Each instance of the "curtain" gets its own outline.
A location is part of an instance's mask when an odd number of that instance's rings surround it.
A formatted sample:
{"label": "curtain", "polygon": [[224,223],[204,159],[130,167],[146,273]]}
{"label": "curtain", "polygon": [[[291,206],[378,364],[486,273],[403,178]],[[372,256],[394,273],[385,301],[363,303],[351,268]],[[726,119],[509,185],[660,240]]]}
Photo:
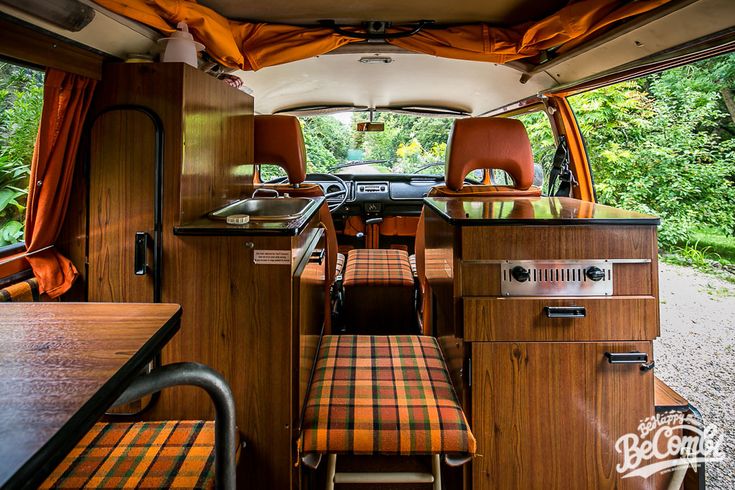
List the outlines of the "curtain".
{"label": "curtain", "polygon": [[26,250],[30,254],[27,258],[39,283],[40,292],[45,293],[52,298],[58,297],[70,288],[79,273],[71,262],[53,248],[47,248],[55,243],[64,220],[69,199],[77,151],[82,134],[84,121],[91,101],[96,81],[88,78],[52,69],[48,69],[45,80],[43,109],[31,167],[30,185],[26,211],[25,234]]}
{"label": "curtain", "polygon": [[[308,58],[329,52],[343,45],[360,40],[335,33],[332,29],[231,21],[193,0],[94,0],[99,4],[113,11],[166,33],[171,33],[178,22],[186,22],[196,39],[205,45],[209,54],[225,66],[247,70],[253,70]],[[572,0],[568,5],[544,19],[507,28],[478,23],[439,29],[426,28],[413,36],[387,40],[391,44],[416,52],[449,58],[500,63],[536,56],[544,50],[566,44],[575,45],[600,30],[616,22],[647,12],[672,0]],[[396,27],[387,32],[399,32],[406,28]]]}

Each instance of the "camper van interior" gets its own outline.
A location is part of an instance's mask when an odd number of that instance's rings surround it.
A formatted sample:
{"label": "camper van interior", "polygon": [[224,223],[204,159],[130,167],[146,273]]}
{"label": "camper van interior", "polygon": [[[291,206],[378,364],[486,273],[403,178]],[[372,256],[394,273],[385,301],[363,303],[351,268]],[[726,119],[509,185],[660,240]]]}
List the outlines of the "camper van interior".
{"label": "camper van interior", "polygon": [[[704,489],[705,446],[680,443],[698,434],[677,419],[704,423],[697,408],[657,376],[653,341],[660,336],[658,215],[599,203],[585,138],[569,99],[578,94],[728,53],[735,49],[735,4],[730,0],[429,0],[338,2],[323,0],[0,0],[0,68],[23,82],[15,99],[37,109],[31,126],[15,112],[14,128],[28,128],[27,167],[10,167],[15,146],[0,149],[0,218],[0,488],[487,489]],[[651,422],[670,424],[664,436],[640,428]],[[399,124],[411,136],[398,142]]]}

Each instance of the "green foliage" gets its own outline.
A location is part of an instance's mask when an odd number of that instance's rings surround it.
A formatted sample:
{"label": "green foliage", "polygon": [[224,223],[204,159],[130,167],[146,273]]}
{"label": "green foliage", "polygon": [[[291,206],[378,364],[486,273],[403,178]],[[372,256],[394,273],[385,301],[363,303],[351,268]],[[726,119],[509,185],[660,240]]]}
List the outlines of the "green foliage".
{"label": "green foliage", "polygon": [[606,87],[572,97],[570,101],[585,139],[595,181],[598,200],[602,203],[657,215],[663,219],[659,232],[660,244],[664,249],[673,249],[677,244],[689,241],[695,228],[708,225],[731,237],[735,231],[735,167],[735,125],[722,97],[722,91],[732,89],[735,70],[735,55],[727,55],[647,77]]}
{"label": "green foliage", "polygon": [[553,135],[549,119],[545,112],[541,111],[537,111],[516,116],[524,125],[527,131],[531,144],[534,157],[534,163],[541,165],[543,169],[544,181],[544,190],[548,191],[548,179],[553,164],[553,160],[557,145]]}
{"label": "green foliage", "polygon": [[[359,133],[353,130],[352,141],[352,148],[361,148],[365,150],[365,159],[376,160],[386,160],[388,167],[392,173],[412,173],[421,168],[433,163],[443,163],[445,156],[447,139],[453,119],[449,118],[426,117],[392,113],[376,113],[373,121],[384,122],[386,129],[382,132]],[[352,119],[352,128],[357,122],[368,121],[369,115],[365,113],[354,113]],[[426,170],[430,173],[442,173],[436,168]]]}
{"label": "green foliage", "polygon": [[0,63],[0,246],[10,245],[23,240],[23,227],[32,155],[43,103],[43,73],[8,63]]}

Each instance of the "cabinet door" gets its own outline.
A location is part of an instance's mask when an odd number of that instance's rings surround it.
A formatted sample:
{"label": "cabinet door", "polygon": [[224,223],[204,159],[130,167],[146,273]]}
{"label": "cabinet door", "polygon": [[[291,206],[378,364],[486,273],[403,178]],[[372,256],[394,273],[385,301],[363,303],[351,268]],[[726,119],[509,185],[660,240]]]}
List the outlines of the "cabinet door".
{"label": "cabinet door", "polygon": [[478,457],[473,460],[473,489],[589,489],[593,488],[652,489],[652,479],[622,478],[615,468],[624,459],[615,449],[615,440],[627,433],[636,433],[639,421],[654,414],[653,389],[653,370],[643,371],[635,364],[609,364],[604,352],[646,352],[652,360],[652,342],[570,343],[542,342],[521,343],[501,342],[472,343],[472,428],[478,441]]}
{"label": "cabinet door", "polygon": [[[91,138],[89,179],[90,183],[89,210],[88,281],[88,301],[128,302],[154,302],[153,278],[149,270],[145,275],[135,275],[135,263],[136,232],[143,232],[153,237],[154,231],[156,131],[151,119],[140,111],[120,110],[101,115],[92,127]],[[153,263],[153,249],[151,241],[145,252],[149,264]]]}

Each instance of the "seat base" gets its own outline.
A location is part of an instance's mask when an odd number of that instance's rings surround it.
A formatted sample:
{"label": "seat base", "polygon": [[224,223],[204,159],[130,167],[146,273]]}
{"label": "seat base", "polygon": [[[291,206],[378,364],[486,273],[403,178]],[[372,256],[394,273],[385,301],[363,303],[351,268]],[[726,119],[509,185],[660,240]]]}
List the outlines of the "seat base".
{"label": "seat base", "polygon": [[400,484],[411,483],[433,483],[433,490],[441,490],[441,472],[440,457],[438,454],[432,455],[432,473],[420,472],[336,472],[337,454],[330,454],[328,458],[326,490],[334,490],[334,484],[389,484],[396,483]]}

